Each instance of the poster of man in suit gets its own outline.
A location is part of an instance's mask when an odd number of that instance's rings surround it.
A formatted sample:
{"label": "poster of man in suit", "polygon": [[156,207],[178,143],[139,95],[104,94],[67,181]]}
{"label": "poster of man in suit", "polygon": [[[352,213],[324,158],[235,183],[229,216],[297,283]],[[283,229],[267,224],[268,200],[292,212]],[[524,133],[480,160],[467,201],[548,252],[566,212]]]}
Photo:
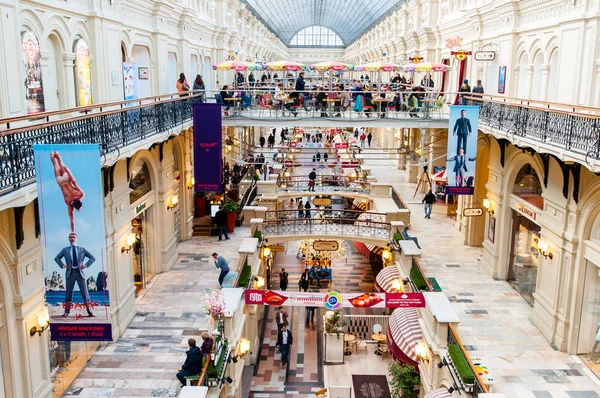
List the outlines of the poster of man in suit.
{"label": "poster of man in suit", "polygon": [[107,274],[103,195],[102,194],[100,152],[99,145],[56,145],[33,145],[36,170],[42,245],[42,259],[46,283],[46,298],[50,319],[50,329],[51,339],[57,341],[112,341],[112,335]]}
{"label": "poster of man in suit", "polygon": [[479,106],[451,106],[450,110],[447,155],[447,165],[446,174],[448,181],[446,188],[446,195],[472,195],[474,191],[475,174],[477,147],[477,141],[479,110]]}

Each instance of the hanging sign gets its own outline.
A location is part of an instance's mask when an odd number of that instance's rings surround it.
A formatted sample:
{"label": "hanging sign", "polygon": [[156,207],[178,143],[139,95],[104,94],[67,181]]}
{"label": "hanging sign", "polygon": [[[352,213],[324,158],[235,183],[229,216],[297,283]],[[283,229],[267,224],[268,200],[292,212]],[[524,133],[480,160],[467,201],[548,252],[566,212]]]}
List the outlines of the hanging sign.
{"label": "hanging sign", "polygon": [[529,217],[533,220],[535,221],[537,218],[537,213],[531,210],[524,205],[522,204],[518,204],[517,207],[518,212],[525,215]]}
{"label": "hanging sign", "polygon": [[340,143],[335,143],[334,146],[337,149],[347,149],[349,147],[349,143],[347,142],[344,142]]}
{"label": "hanging sign", "polygon": [[451,55],[454,55],[457,60],[462,61],[469,55],[472,55],[472,52],[470,51],[458,50],[460,51],[453,51],[452,50]]}
{"label": "hanging sign", "polygon": [[318,207],[319,206],[330,206],[332,205],[332,201],[331,198],[316,198],[314,199],[313,200],[313,205]]}
{"label": "hanging sign", "polygon": [[268,246],[272,253],[280,252],[285,252],[285,247],[280,245],[270,245],[272,246]]}
{"label": "hanging sign", "polygon": [[411,57],[410,60],[411,63],[417,63],[422,62],[424,58],[423,57],[413,56],[415,57]]}
{"label": "hanging sign", "polygon": [[[320,241],[314,241],[313,244],[313,249],[316,251],[336,251],[339,249],[339,245],[338,241],[327,241],[324,240]],[[331,202],[331,199],[328,200]]]}
{"label": "hanging sign", "polygon": [[463,211],[463,216],[466,217],[473,217],[480,216],[483,214],[483,210],[480,208],[465,208]]}
{"label": "hanging sign", "polygon": [[361,293],[317,292],[313,293],[303,292],[296,292],[261,290],[245,290],[245,303],[255,305],[310,307],[323,307],[333,310],[341,308],[424,308],[426,304],[424,295],[421,293]]}
{"label": "hanging sign", "polygon": [[459,47],[460,46],[462,42],[462,38],[458,36],[454,38],[450,38],[446,39],[446,47],[449,48]]}
{"label": "hanging sign", "polygon": [[494,51],[478,51],[474,53],[474,59],[477,61],[491,61],[495,60],[496,56],[496,52]]}
{"label": "hanging sign", "polygon": [[229,55],[228,55],[226,59],[226,61],[232,61],[239,60],[239,58],[237,54],[233,53]]}

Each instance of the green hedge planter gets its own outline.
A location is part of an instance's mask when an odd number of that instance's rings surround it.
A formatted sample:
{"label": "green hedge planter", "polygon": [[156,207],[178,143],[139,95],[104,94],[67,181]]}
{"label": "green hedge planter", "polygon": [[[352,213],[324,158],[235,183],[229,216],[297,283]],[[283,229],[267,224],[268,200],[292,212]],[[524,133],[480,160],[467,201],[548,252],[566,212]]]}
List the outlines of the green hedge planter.
{"label": "green hedge planter", "polygon": [[252,269],[250,265],[245,265],[242,270],[239,278],[237,287],[241,287],[245,288],[248,284],[251,275]]}
{"label": "green hedge planter", "polygon": [[227,355],[226,355],[228,351],[228,342],[225,342],[222,353],[216,365],[211,363],[208,368],[207,373],[207,378],[211,379],[215,379],[219,377],[223,368]]}
{"label": "green hedge planter", "polygon": [[423,291],[423,290],[427,290],[427,284],[425,280],[421,274],[418,268],[411,268],[410,273],[410,277],[416,286],[418,290]]}
{"label": "green hedge planter", "polygon": [[448,345],[448,352],[452,361],[454,365],[457,370],[460,377],[464,383],[470,385],[474,384],[475,377],[461,351],[458,345],[454,344]]}
{"label": "green hedge planter", "polygon": [[254,234],[253,237],[259,239],[257,240],[262,241],[262,232],[257,230]]}
{"label": "green hedge planter", "polygon": [[395,232],[393,237],[394,241],[399,242],[397,241],[403,240],[404,240],[404,239],[401,233],[397,232]]}

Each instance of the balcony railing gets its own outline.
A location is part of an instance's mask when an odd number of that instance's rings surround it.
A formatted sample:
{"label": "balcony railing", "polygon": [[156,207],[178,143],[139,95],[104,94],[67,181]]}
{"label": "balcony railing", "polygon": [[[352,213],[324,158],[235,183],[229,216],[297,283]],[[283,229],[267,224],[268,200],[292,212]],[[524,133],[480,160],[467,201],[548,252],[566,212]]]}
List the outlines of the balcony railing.
{"label": "balcony railing", "polygon": [[[386,214],[384,213],[370,212],[366,213],[362,211],[354,210],[338,210],[328,209],[320,210],[320,209],[311,208],[311,215],[315,217],[311,220],[319,219],[342,223],[353,223],[357,222],[364,223],[368,223],[372,220],[378,222],[384,222],[386,218]],[[265,220],[268,221],[292,219],[297,218],[307,220],[301,214],[305,214],[305,210],[304,209],[300,215],[301,210],[297,209],[290,209],[288,210],[269,210],[265,212]],[[363,214],[367,214],[368,219],[357,220],[358,217]]]}
{"label": "balcony railing", "polygon": [[[367,182],[353,181],[347,178],[321,178],[317,177],[314,189],[315,192],[335,191],[342,192],[370,193],[370,183]],[[288,180],[284,177],[277,187],[277,192],[297,192],[308,191],[310,179],[286,181]]]}
{"label": "balcony railing", "polygon": [[483,99],[473,102],[481,106],[480,121],[492,128],[503,130],[513,136],[526,138],[544,144],[548,145],[593,159],[600,159],[600,110],[596,108],[573,106],[562,104],[546,103],[520,100],[508,98],[483,96]]}
{"label": "balcony railing", "polygon": [[286,235],[326,235],[345,236],[360,237],[390,240],[390,224],[383,222],[362,222],[351,219],[305,218],[291,218],[278,220],[264,221],[263,226],[263,233],[264,237]]}
{"label": "balcony railing", "polygon": [[200,95],[183,97],[172,95],[163,97],[155,97],[59,111],[0,120],[0,124],[9,128],[0,132],[0,196],[34,181],[35,177],[33,150],[32,144],[79,144],[98,143],[103,156],[150,137],[165,133],[192,120],[192,104],[200,100]]}

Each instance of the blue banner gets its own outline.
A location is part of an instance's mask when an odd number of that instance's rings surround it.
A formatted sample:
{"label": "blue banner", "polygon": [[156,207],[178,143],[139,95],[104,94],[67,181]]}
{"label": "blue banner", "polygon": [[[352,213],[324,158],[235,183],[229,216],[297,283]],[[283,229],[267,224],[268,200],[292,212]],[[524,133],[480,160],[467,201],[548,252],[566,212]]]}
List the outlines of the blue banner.
{"label": "blue banner", "polygon": [[474,181],[476,162],[479,112],[479,106],[451,106],[450,110],[447,155],[447,164],[446,175],[447,179],[446,192],[447,195],[473,195],[474,191]]}
{"label": "blue banner", "polygon": [[222,144],[222,130],[221,107],[219,104],[213,104],[199,103],[193,105],[194,147],[194,168],[195,192],[222,192],[223,188],[222,177],[223,173]]}
{"label": "blue banner", "polygon": [[57,341],[112,341],[112,331],[106,257],[106,242],[99,145],[95,144],[79,145],[33,145],[39,205],[42,247],[42,261],[45,275],[46,297],[50,319],[51,339]]}

